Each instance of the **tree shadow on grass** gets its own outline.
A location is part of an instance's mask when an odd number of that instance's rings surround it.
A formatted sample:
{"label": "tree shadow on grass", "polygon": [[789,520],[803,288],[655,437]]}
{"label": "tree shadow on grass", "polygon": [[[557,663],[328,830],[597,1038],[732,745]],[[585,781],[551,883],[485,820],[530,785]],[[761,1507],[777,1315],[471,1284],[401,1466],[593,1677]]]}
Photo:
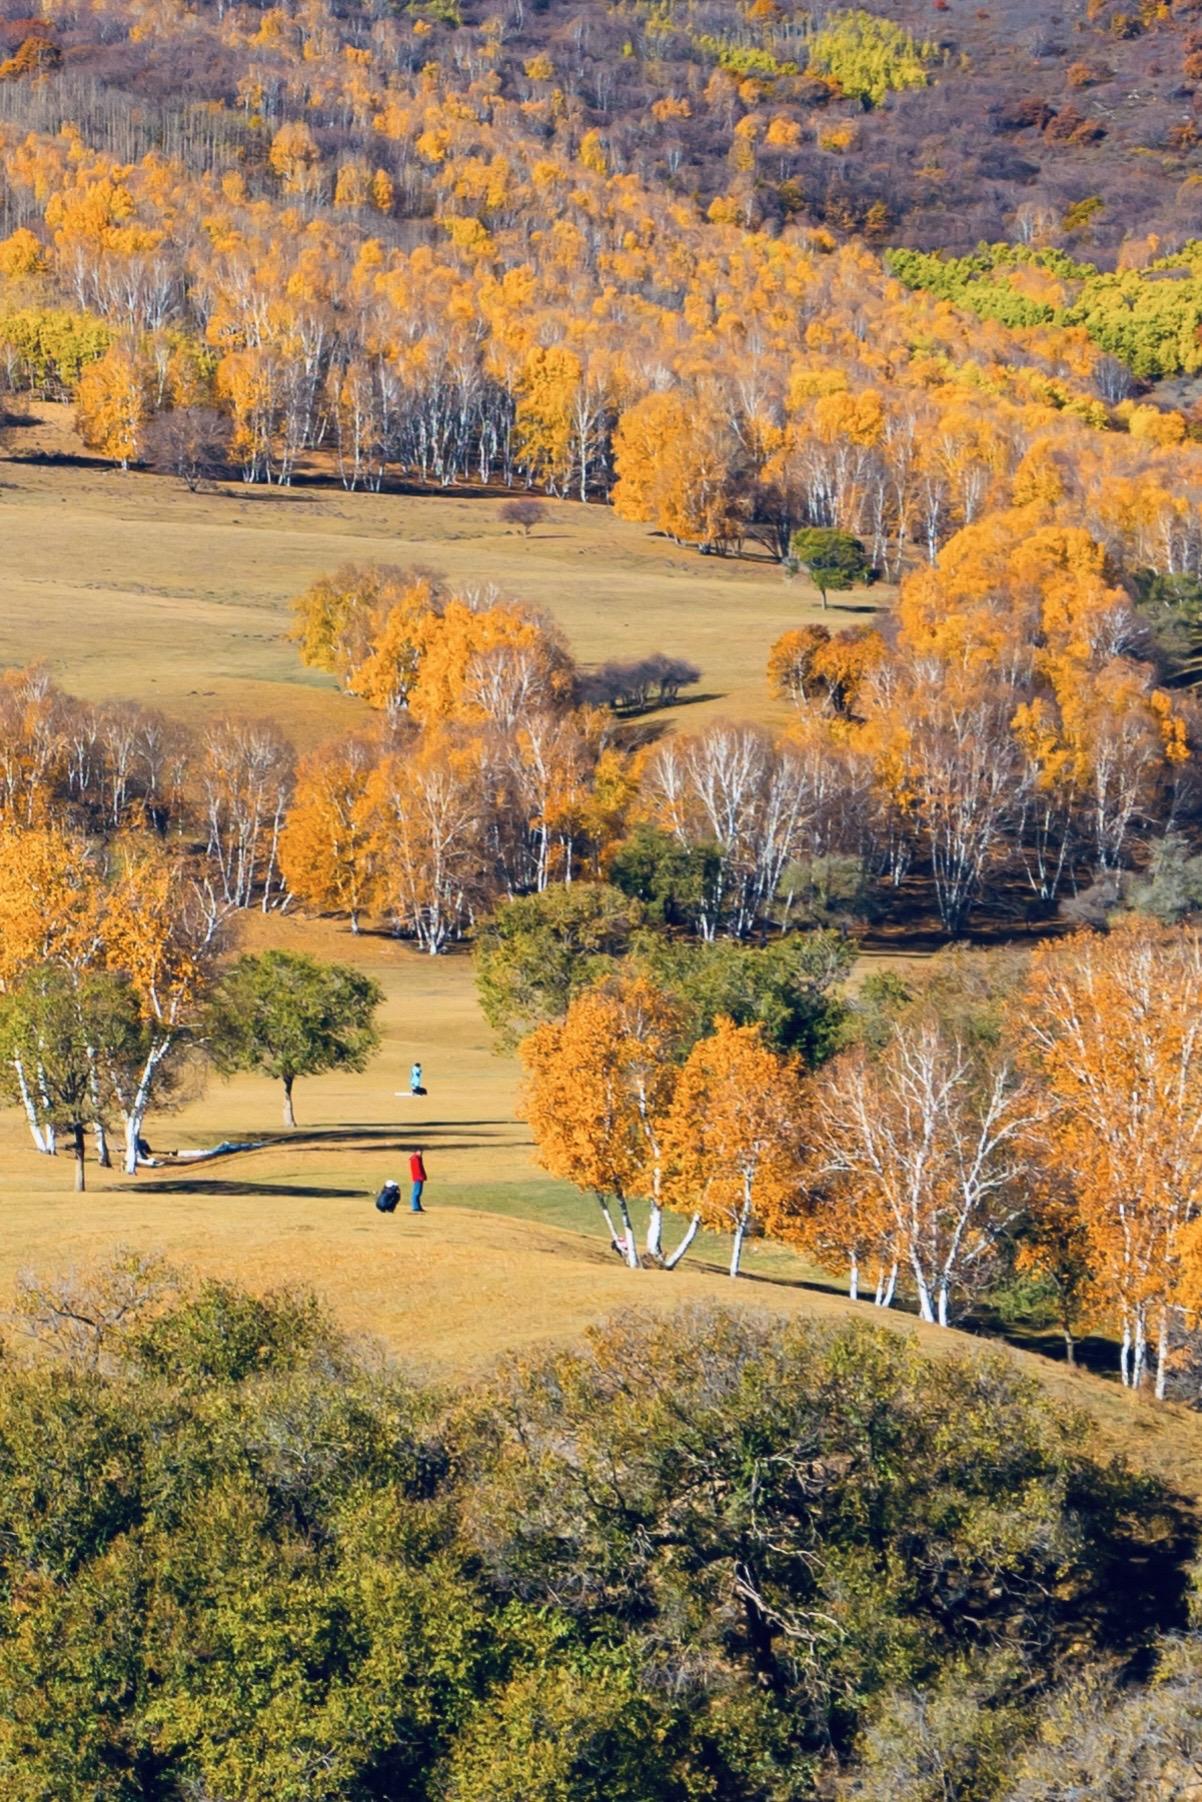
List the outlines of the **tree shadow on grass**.
{"label": "tree shadow on grass", "polygon": [[[1000,1338],[1016,1349],[1038,1355],[1068,1368],[1065,1342],[1059,1330],[1028,1330],[986,1325],[976,1325],[976,1331],[984,1338]],[[1073,1368],[1118,1381],[1118,1350],[1115,1342],[1099,1334],[1090,1334],[1075,1340]],[[975,1323],[965,1323],[971,1332]]]}
{"label": "tree shadow on grass", "polygon": [[[233,1132],[221,1134],[215,1130],[214,1145],[229,1143],[230,1150],[215,1154],[213,1161],[220,1157],[244,1156],[252,1151],[288,1148],[301,1151],[327,1145],[363,1143],[373,1144],[399,1137],[425,1136],[432,1139],[437,1136],[491,1128],[513,1127],[514,1121],[502,1118],[488,1119],[413,1122],[412,1128],[403,1120],[390,1123],[347,1123],[334,1128],[314,1129],[274,1130],[256,1133],[253,1137]],[[180,1155],[160,1151],[161,1156]]]}
{"label": "tree shadow on grass", "polygon": [[370,1192],[366,1189],[242,1181],[218,1178],[196,1178],[190,1179],[171,1179],[156,1182],[152,1185],[129,1183],[113,1186],[120,1191],[160,1195],[194,1195],[265,1197],[290,1197],[324,1199],[341,1199],[364,1198]]}

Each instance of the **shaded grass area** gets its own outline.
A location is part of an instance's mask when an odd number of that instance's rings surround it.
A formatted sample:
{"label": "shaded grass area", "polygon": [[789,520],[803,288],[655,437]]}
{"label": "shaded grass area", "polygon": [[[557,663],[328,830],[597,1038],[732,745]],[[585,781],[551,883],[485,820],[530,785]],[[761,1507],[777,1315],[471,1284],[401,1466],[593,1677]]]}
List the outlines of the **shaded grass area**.
{"label": "shaded grass area", "polygon": [[[427,1193],[430,1207],[441,1205],[489,1212],[508,1219],[535,1221],[592,1239],[605,1248],[605,1226],[597,1203],[567,1184],[548,1180],[518,1183],[448,1184]],[[752,1238],[745,1246],[742,1268],[744,1276],[810,1287],[834,1294],[842,1294],[842,1284],[783,1246]],[[701,1231],[687,1254],[688,1263],[715,1272],[727,1273],[731,1246],[725,1235]],[[664,1246],[670,1254],[687,1223],[677,1215],[665,1216]],[[641,1245],[644,1240],[648,1214],[645,1204],[635,1202],[631,1210]]]}

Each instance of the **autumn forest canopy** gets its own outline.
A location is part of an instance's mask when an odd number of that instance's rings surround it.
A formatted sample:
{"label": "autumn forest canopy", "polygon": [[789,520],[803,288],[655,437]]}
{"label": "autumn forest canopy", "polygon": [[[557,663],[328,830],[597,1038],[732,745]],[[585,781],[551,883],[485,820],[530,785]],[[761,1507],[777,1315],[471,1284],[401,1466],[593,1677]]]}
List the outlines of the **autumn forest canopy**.
{"label": "autumn forest canopy", "polygon": [[[1202,11],[1200,0],[882,0],[864,7],[747,0],[52,0],[0,4],[0,512],[40,520],[0,682],[0,1131],[50,1233],[105,1255],[15,1258],[0,1315],[0,1793],[25,1802],[1162,1802],[1202,1769],[1196,1453],[1202,1357]],[[324,1297],[340,1281],[369,1330],[371,1277],[445,1286],[445,1358],[400,1329],[354,1339]],[[72,603],[127,653],[129,686],[107,694],[81,642],[40,626],[43,594],[85,516]],[[182,629],[190,583],[205,594],[187,704],[156,703],[142,631]],[[370,1206],[429,1133],[428,1218]],[[172,580],[159,588],[146,537],[165,522]],[[219,1211],[237,1228],[234,1283],[214,1235]],[[464,1319],[505,1316],[483,1358]],[[280,1271],[306,1234],[305,1281]],[[109,589],[111,542],[133,577]]]}

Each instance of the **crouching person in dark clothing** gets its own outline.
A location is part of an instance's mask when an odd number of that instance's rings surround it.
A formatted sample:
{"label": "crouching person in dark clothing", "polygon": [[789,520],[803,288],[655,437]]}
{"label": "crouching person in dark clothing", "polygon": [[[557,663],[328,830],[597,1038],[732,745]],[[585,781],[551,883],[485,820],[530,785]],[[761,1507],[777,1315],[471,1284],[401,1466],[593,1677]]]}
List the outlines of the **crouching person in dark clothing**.
{"label": "crouching person in dark clothing", "polygon": [[390,1179],[383,1185],[376,1198],[375,1206],[380,1212],[390,1213],[395,1211],[401,1197],[401,1190],[399,1184],[394,1180]]}

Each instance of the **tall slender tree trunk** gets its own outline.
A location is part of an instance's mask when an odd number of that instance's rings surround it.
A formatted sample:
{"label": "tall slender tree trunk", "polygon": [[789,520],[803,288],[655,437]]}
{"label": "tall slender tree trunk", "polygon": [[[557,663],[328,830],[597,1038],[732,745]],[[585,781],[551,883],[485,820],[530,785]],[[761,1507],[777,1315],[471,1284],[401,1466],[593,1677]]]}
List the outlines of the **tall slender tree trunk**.
{"label": "tall slender tree trunk", "polygon": [[674,1269],[683,1259],[697,1235],[701,1221],[700,1213],[695,1213],[691,1218],[685,1231],[673,1252],[665,1260],[664,1267],[669,1270]]}
{"label": "tall slender tree trunk", "polygon": [[615,1223],[603,1195],[597,1194],[596,1198],[607,1229],[612,1247],[619,1252],[623,1251]]}
{"label": "tall slender tree trunk", "polygon": [[295,1128],[297,1124],[293,1106],[293,1077],[288,1076],[283,1079],[284,1100],[283,1105],[283,1118],[285,1126],[289,1128]]}
{"label": "tall slender tree trunk", "polygon": [[1160,1311],[1158,1324],[1155,1387],[1154,1393],[1157,1400],[1165,1400],[1169,1344],[1169,1308],[1163,1305]]}
{"label": "tall slender tree trunk", "polygon": [[171,1038],[161,1038],[153,1043],[140,1075],[137,1087],[125,1117],[125,1172],[130,1175],[136,1174],[139,1160],[138,1145],[146,1113],[149,1107],[156,1073],[171,1047]]}
{"label": "tall slender tree trunk", "polygon": [[637,1246],[635,1232],[627,1201],[624,1195],[619,1194],[616,1198],[623,1227],[624,1236],[622,1249],[628,1268],[636,1269],[641,1267]]}
{"label": "tall slender tree trunk", "polygon": [[101,1113],[100,1083],[94,1048],[89,1046],[87,1052],[89,1068],[89,1086],[90,1098],[93,1111],[93,1129],[98,1167],[111,1168],[111,1159],[108,1146],[106,1128]]}
{"label": "tall slender tree trunk", "polygon": [[1147,1349],[1146,1328],[1146,1318],[1143,1303],[1135,1310],[1132,1351],[1132,1387],[1137,1390],[1142,1387],[1146,1369],[1146,1353]]}
{"label": "tall slender tree trunk", "polygon": [[924,1274],[916,1259],[912,1263],[915,1280],[920,1317],[923,1321],[934,1324],[935,1316],[930,1289]]}
{"label": "tall slender tree trunk", "polygon": [[733,1238],[729,1274],[732,1279],[737,1278],[740,1271],[742,1251],[751,1212],[751,1204],[745,1180],[745,1191],[744,1200],[737,1219]]}
{"label": "tall slender tree trunk", "polygon": [[52,1155],[54,1149],[48,1142],[40,1121],[35,1101],[27,1080],[21,1058],[14,1058],[12,1062],[17,1081],[18,1090],[36,1149],[44,1155]]}
{"label": "tall slender tree trunk", "polygon": [[738,1277],[740,1269],[742,1248],[745,1234],[745,1221],[741,1215],[735,1227],[733,1238],[729,1274],[732,1279]]}
{"label": "tall slender tree trunk", "polygon": [[854,1301],[859,1300],[859,1266],[858,1259],[853,1251],[850,1258],[848,1290],[849,1298]]}
{"label": "tall slender tree trunk", "polygon": [[73,1124],[72,1130],[75,1162],[75,1192],[83,1192],[86,1187],[85,1162],[85,1130],[83,1122],[77,1121]]}
{"label": "tall slender tree trunk", "polygon": [[44,1069],[39,1065],[37,1073],[37,1084],[44,1124],[42,1129],[47,1152],[51,1155],[57,1155],[57,1131],[55,1123],[51,1116],[50,1104]]}

